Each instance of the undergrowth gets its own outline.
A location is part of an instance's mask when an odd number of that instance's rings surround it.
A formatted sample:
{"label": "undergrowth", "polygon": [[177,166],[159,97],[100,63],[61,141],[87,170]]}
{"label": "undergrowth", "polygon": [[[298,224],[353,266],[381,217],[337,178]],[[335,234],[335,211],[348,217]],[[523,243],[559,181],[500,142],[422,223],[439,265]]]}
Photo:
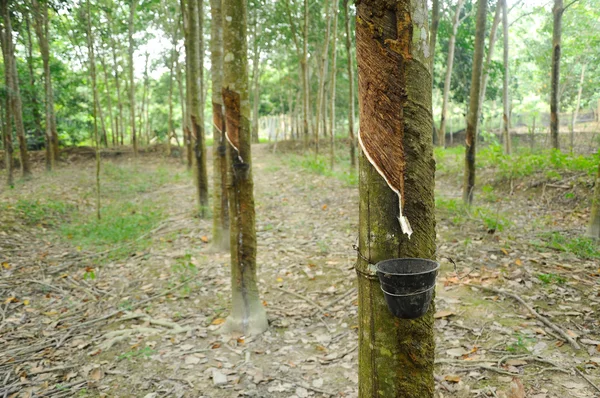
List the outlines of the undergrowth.
{"label": "undergrowth", "polygon": [[330,165],[330,159],[322,156],[316,156],[312,154],[303,156],[299,155],[294,155],[289,157],[289,164],[295,168],[301,168],[305,170],[316,174],[335,178],[343,182],[348,186],[358,186],[358,173],[354,172],[350,169],[350,162],[348,158],[344,157],[336,157],[336,161],[333,170]]}
{"label": "undergrowth", "polygon": [[581,236],[566,236],[558,232],[549,232],[540,235],[541,240],[534,241],[533,244],[538,247],[549,248],[563,252],[570,253],[580,258],[589,259],[596,259],[600,258],[600,241],[589,237]]}
{"label": "undergrowth", "polygon": [[497,209],[492,209],[481,206],[466,206],[461,199],[445,198],[437,196],[436,201],[436,209],[443,214],[448,215],[450,221],[455,225],[459,226],[464,224],[469,221],[475,221],[485,228],[489,232],[501,232],[512,225],[512,222],[507,218]]}

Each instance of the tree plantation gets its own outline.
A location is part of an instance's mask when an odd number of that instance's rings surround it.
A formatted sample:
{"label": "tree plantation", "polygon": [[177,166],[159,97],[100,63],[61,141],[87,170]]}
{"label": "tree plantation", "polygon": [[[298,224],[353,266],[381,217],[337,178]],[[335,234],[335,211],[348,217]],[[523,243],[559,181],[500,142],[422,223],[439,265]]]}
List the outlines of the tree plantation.
{"label": "tree plantation", "polygon": [[551,398],[600,396],[600,107],[600,0],[0,0],[0,372],[0,397],[287,397],[433,398],[456,397]]}

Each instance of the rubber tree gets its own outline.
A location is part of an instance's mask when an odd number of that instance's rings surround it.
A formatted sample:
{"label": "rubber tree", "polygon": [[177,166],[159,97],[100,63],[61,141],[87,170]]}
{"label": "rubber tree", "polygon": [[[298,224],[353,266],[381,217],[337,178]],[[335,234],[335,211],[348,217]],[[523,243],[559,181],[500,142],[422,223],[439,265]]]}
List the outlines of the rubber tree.
{"label": "rubber tree", "polygon": [[134,156],[137,156],[138,152],[138,142],[136,133],[135,110],[136,103],[135,98],[135,82],[133,57],[134,51],[134,41],[133,36],[135,32],[135,13],[137,5],[137,0],[132,0],[130,7],[129,17],[128,40],[129,44],[128,51],[129,84],[129,106],[130,124],[132,145],[133,145]]}
{"label": "rubber tree", "polygon": [[475,40],[475,46],[471,82],[469,108],[467,116],[467,123],[465,143],[466,148],[465,155],[465,166],[463,188],[463,200],[467,205],[471,205],[473,200],[473,192],[475,184],[476,135],[478,127],[479,117],[479,111],[481,103],[480,91],[481,87],[485,34],[488,9],[487,0],[477,0],[477,12]]}
{"label": "rubber tree", "polygon": [[180,0],[180,6],[181,10],[184,30],[184,45],[186,62],[185,63],[185,76],[186,82],[185,89],[186,109],[185,118],[182,123],[184,132],[186,150],[187,166],[188,170],[192,169],[193,161],[192,132],[191,121],[192,98],[191,85],[191,56],[192,46],[191,44],[188,9],[188,4],[187,0]]}
{"label": "rubber tree", "polygon": [[[11,113],[10,100],[8,96],[6,96],[3,106],[2,113],[3,120],[2,121],[3,138],[4,150],[4,158],[7,177],[6,181],[8,186],[14,186],[14,171],[13,146],[12,142],[13,138],[12,133],[12,124],[11,122],[12,118]],[[2,26],[0,24],[0,40],[2,43],[2,47],[4,47],[4,34]],[[5,73],[5,83],[8,88],[9,85],[8,74]]]}
{"label": "rubber tree", "polygon": [[309,102],[310,103],[309,75],[308,66],[308,38],[309,16],[309,11],[308,0],[304,0],[303,15],[304,26],[302,32],[302,42],[295,23],[290,4],[290,0],[283,0],[290,27],[298,58],[300,59],[300,71],[302,87],[302,112],[303,116],[302,123],[302,133],[304,141],[304,148],[308,149],[309,133],[309,121],[311,118]]}
{"label": "rubber tree", "polygon": [[190,111],[191,125],[191,132],[194,142],[195,174],[198,199],[199,201],[199,214],[202,219],[208,215],[208,186],[207,165],[202,101],[203,85],[203,54],[204,50],[202,30],[203,22],[203,4],[202,0],[187,0],[187,10],[189,42],[186,42],[186,46],[189,47],[189,55],[187,51],[186,54],[190,57],[185,59],[188,67],[191,101]]}
{"label": "rubber tree", "polygon": [[578,0],[573,0],[566,6],[564,6],[563,0],[555,0],[553,10],[553,27],[552,50],[551,90],[550,106],[551,110],[551,120],[550,127],[552,148],[556,149],[560,149],[559,134],[559,95],[560,73],[561,49],[562,25],[562,18],[565,10]]}
{"label": "rubber tree", "polygon": [[434,365],[433,304],[426,315],[415,320],[396,319],[387,308],[373,265],[382,260],[401,257],[434,258],[436,248],[435,240],[434,189],[435,163],[433,159],[432,130],[432,83],[426,0],[358,0],[356,4],[356,43],[358,68],[360,121],[359,140],[363,154],[359,160],[359,253],[356,269],[358,277],[359,305],[359,398],[375,397],[430,398],[434,396]]}
{"label": "rubber tree", "polygon": [[594,238],[600,239],[600,164],[599,164],[597,173],[595,181],[595,187],[593,196],[592,200],[591,213],[591,217],[588,228],[587,235]]}
{"label": "rubber tree", "polygon": [[332,58],[330,82],[329,126],[330,140],[330,166],[333,170],[335,159],[335,112],[336,90],[337,62],[337,36],[338,26],[339,4],[338,0],[333,0],[332,6],[333,18],[333,27],[331,40],[332,40]]}
{"label": "rubber tree", "polygon": [[228,148],[231,166],[228,171],[230,226],[231,277],[232,287],[231,311],[225,326],[225,332],[238,332],[247,335],[261,334],[268,326],[265,309],[260,299],[257,282],[255,209],[253,187],[249,90],[248,86],[247,33],[247,0],[223,0],[223,25],[224,77],[222,94],[225,107],[227,139],[229,143]]}
{"label": "rubber tree", "polygon": [[508,11],[507,0],[502,0],[502,13],[503,35],[503,63],[504,67],[503,86],[503,132],[502,137],[503,135],[504,150],[506,154],[511,154],[512,148],[511,138],[509,129],[510,119],[510,108],[509,85],[509,48]]}
{"label": "rubber tree", "polygon": [[38,38],[39,47],[43,63],[45,96],[45,127],[47,139],[51,144],[51,150],[48,154],[50,157],[50,167],[54,168],[54,163],[59,157],[59,146],[56,119],[54,107],[54,97],[50,67],[50,57],[49,42],[48,38],[49,34],[49,23],[48,8],[47,4],[40,5],[39,0],[33,0],[34,26],[35,31]]}
{"label": "rubber tree", "polygon": [[577,122],[580,107],[581,103],[581,98],[584,85],[585,72],[586,68],[586,64],[582,64],[581,68],[581,72],[579,86],[578,91],[575,108],[573,113],[573,117],[571,123],[570,149],[572,153],[574,152],[575,140],[575,126]]}
{"label": "rubber tree", "polygon": [[482,84],[480,92],[480,103],[483,105],[480,107],[479,118],[481,119],[484,101],[485,101],[487,88],[487,84],[489,80],[491,62],[494,52],[496,41],[498,28],[500,23],[502,14],[503,6],[503,0],[498,0],[496,7],[492,24],[490,31],[489,39],[488,44],[488,50],[486,56],[485,62],[483,68],[483,73]]}
{"label": "rubber tree", "polygon": [[15,57],[15,49],[13,39],[12,25],[8,6],[9,0],[0,0],[0,12],[3,22],[3,43],[2,47],[7,79],[7,94],[9,99],[12,116],[18,141],[22,172],[24,177],[31,177],[31,168],[23,120],[22,107],[22,103]]}
{"label": "rubber tree", "polygon": [[100,154],[99,152],[100,140],[98,132],[97,113],[98,109],[98,95],[96,73],[96,66],[94,46],[94,39],[92,27],[91,16],[90,0],[86,0],[86,10],[85,14],[86,18],[86,35],[88,51],[89,71],[90,74],[93,98],[92,114],[93,118],[93,137],[95,144],[96,172],[95,176],[96,188],[96,212],[97,218],[99,221],[101,217],[100,186]]}
{"label": "rubber tree", "polygon": [[449,100],[451,77],[453,68],[456,39],[458,28],[463,19],[460,18],[460,14],[466,0],[458,0],[455,11],[452,23],[452,31],[449,39],[447,60],[446,67],[446,74],[444,84],[443,98],[440,127],[438,133],[438,146],[445,146],[446,117]]}
{"label": "rubber tree", "polygon": [[37,143],[45,142],[46,152],[46,166],[47,170],[52,170],[53,157],[51,147],[51,141],[47,140],[42,128],[42,117],[38,102],[36,85],[37,81],[34,64],[33,51],[33,43],[31,31],[31,10],[25,10],[23,14],[25,25],[25,35],[21,37],[24,39],[26,50],[26,56],[29,75],[29,86],[26,91],[27,92],[26,101],[30,103],[31,114],[35,128],[33,135]]}
{"label": "rubber tree", "polygon": [[226,129],[223,106],[222,88],[223,78],[223,33],[222,0],[210,0],[211,12],[211,41],[210,45],[211,55],[212,101],[213,129],[213,245],[218,249],[229,248],[229,222],[227,188],[227,165],[225,133]]}
{"label": "rubber tree", "polygon": [[349,138],[350,161],[350,167],[353,172],[356,168],[356,140],[354,130],[354,114],[355,110],[354,97],[354,74],[352,50],[352,42],[350,24],[350,15],[349,11],[348,0],[343,0],[343,4],[345,21],[345,43],[348,61],[348,68],[349,90],[348,96],[349,100],[348,115]]}
{"label": "rubber tree", "polygon": [[[326,15],[326,28],[323,46],[321,50],[320,58],[318,68],[318,85],[316,109],[315,140],[315,154],[319,155],[319,144],[321,120],[324,114],[324,101],[325,95],[324,91],[329,59],[328,57],[331,28],[331,12],[329,2],[329,0],[324,0],[324,7]],[[326,124],[323,120],[323,130],[326,130]]]}

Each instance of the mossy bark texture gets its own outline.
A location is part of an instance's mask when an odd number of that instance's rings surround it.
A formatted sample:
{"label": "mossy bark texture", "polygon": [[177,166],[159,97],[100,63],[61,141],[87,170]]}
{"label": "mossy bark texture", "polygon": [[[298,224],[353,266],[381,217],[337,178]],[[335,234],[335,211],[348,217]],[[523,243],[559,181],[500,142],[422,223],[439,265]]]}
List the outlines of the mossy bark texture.
{"label": "mossy bark texture", "polygon": [[[374,157],[359,156],[360,181],[359,252],[357,267],[359,294],[359,394],[360,398],[375,397],[429,398],[434,396],[434,369],[433,304],[426,315],[415,320],[402,320],[394,317],[388,309],[375,272],[374,264],[385,259],[405,257],[434,258],[435,252],[434,181],[435,164],[432,151],[432,87],[426,0],[360,0],[356,2],[357,12],[356,25],[361,142],[385,136],[390,145],[379,150],[377,169],[371,163]],[[402,208],[413,229],[411,237],[402,232],[399,221],[399,195],[380,174],[382,168],[400,169]]]}
{"label": "mossy bark texture", "polygon": [[227,165],[225,132],[226,128],[223,109],[222,86],[223,72],[223,47],[222,0],[211,0],[211,66],[212,88],[213,134],[214,139],[213,146],[213,245],[218,249],[229,248],[229,225],[228,202],[226,186],[227,178]]}
{"label": "mossy bark texture", "polygon": [[559,92],[560,70],[561,47],[562,25],[562,20],[564,9],[563,0],[555,0],[553,11],[553,32],[552,47],[553,45],[552,56],[551,85],[551,96],[550,100],[551,116],[551,122],[550,126],[552,147],[555,149],[560,149],[559,134]]}
{"label": "mossy bark texture", "polygon": [[600,165],[599,163],[598,170],[596,177],[595,186],[592,202],[591,213],[591,217],[588,229],[588,236],[600,239]]}
{"label": "mossy bark texture", "polygon": [[225,109],[228,149],[232,166],[229,170],[229,188],[230,237],[232,294],[232,307],[224,331],[235,332],[252,335],[262,333],[268,326],[265,310],[259,297],[257,282],[255,213],[251,159],[251,142],[250,109],[248,88],[247,49],[246,35],[247,29],[247,2],[243,0],[223,0],[224,81],[222,93]]}
{"label": "mossy bark texture", "polygon": [[10,2],[7,0],[0,0],[0,13],[2,14],[4,30],[4,43],[2,47],[4,54],[4,60],[7,67],[5,72],[7,77],[8,94],[18,142],[23,176],[27,177],[31,176],[31,168],[24,127],[22,109],[22,104],[15,57],[15,49],[13,39],[12,25],[8,6]]}
{"label": "mossy bark texture", "polygon": [[191,122],[191,133],[194,139],[194,153],[196,161],[196,168],[195,173],[199,205],[199,214],[202,219],[208,215],[208,182],[206,153],[203,112],[202,100],[203,86],[203,55],[204,51],[202,30],[203,22],[203,4],[202,0],[187,0],[187,13],[189,33],[189,55],[186,51],[190,58],[186,61],[189,65],[188,73],[190,74],[191,106],[190,110]]}
{"label": "mossy bark texture", "polygon": [[467,118],[467,123],[465,145],[466,145],[465,160],[465,168],[463,188],[463,200],[467,205],[471,205],[473,200],[473,193],[475,185],[476,136],[478,128],[479,117],[479,111],[481,104],[481,99],[480,94],[481,90],[484,48],[486,26],[488,7],[487,0],[478,0],[477,5],[477,19],[475,45],[471,83],[469,108]]}

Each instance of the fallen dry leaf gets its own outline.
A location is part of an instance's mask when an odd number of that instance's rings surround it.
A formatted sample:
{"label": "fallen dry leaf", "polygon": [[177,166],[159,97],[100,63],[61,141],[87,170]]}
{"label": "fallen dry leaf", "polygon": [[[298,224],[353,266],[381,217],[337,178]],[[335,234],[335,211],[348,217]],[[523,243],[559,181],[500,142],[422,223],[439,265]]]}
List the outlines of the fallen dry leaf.
{"label": "fallen dry leaf", "polygon": [[443,310],[435,313],[434,316],[435,319],[445,318],[450,316],[455,315],[455,312],[448,310]]}

